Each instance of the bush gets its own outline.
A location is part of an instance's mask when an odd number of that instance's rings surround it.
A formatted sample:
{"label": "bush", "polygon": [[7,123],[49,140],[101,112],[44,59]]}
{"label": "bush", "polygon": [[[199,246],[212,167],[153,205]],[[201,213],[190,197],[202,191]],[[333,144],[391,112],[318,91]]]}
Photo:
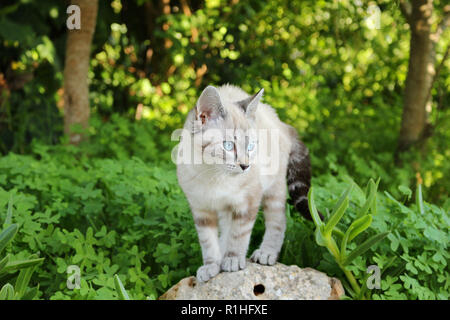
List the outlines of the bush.
{"label": "bush", "polygon": [[[188,205],[177,183],[174,166],[171,162],[171,132],[180,127],[205,85],[236,84],[250,93],[265,88],[264,101],[272,105],[282,120],[294,126],[310,150],[312,157],[314,196],[317,207],[327,214],[350,183],[355,186],[348,196],[348,207],[337,228],[344,230],[353,222],[366,197],[357,183],[380,178],[372,223],[355,241],[359,244],[377,234],[390,233],[346,267],[360,287],[364,287],[367,265],[376,264],[382,269],[381,289],[366,292],[366,296],[375,299],[448,299],[449,284],[447,247],[450,205],[450,148],[450,108],[444,106],[449,97],[450,82],[448,63],[443,64],[431,93],[431,110],[428,117],[434,131],[426,143],[400,157],[403,166],[394,165],[394,155],[401,119],[404,86],[408,68],[409,28],[395,1],[378,0],[380,29],[372,29],[367,23],[370,3],[359,1],[234,1],[224,0],[186,1],[188,7],[180,8],[178,1],[171,1],[171,13],[153,12],[144,0],[100,1],[89,71],[91,125],[86,132],[89,140],[77,147],[67,146],[63,133],[63,69],[67,29],[65,24],[67,4],[61,1],[4,1],[0,6],[0,178],[0,221],[18,226],[17,235],[7,249],[10,261],[24,260],[34,255],[44,258],[46,263],[38,265],[30,282],[38,298],[63,299],[127,298],[154,299],[182,277],[192,274],[201,263],[200,249]],[[288,228],[280,259],[283,263],[316,268],[345,280],[346,276],[326,247],[317,247],[314,224],[301,218],[288,206]],[[70,290],[66,287],[67,271],[69,265],[80,266],[82,289]],[[259,215],[252,237],[250,250],[255,249],[263,235],[263,221]],[[436,61],[443,59],[449,35],[444,33],[436,45]],[[436,15],[443,15],[444,1],[435,1]],[[19,272],[8,273],[11,287]],[[354,250],[357,244],[349,242],[348,251]]]}
{"label": "bush", "polygon": [[[38,258],[37,255],[31,255],[25,260],[17,260],[11,259],[11,254],[7,254],[2,258],[0,260],[0,300],[32,300],[36,295],[40,285],[29,289],[28,284],[35,270],[35,266],[41,263],[45,259],[41,258]],[[0,232],[0,254],[4,250],[7,245],[12,241],[15,236],[18,229],[17,224],[10,224],[12,212],[12,206],[10,201],[6,218],[4,225],[9,225]],[[11,285],[11,283],[15,280],[15,286]]]}
{"label": "bush", "polygon": [[[34,155],[22,155],[10,154],[0,159],[0,208],[5,208],[12,196],[14,213],[10,219],[20,227],[11,249],[13,258],[24,259],[37,252],[48,262],[38,266],[31,282],[39,285],[38,298],[63,299],[114,299],[119,297],[114,280],[116,273],[124,282],[124,286],[133,299],[154,299],[182,278],[193,274],[201,264],[201,253],[188,204],[178,185],[173,163],[155,165],[149,161],[145,162],[137,157],[125,159],[80,156],[79,150],[72,147],[53,147],[35,146]],[[392,298],[397,299],[448,299],[449,277],[447,267],[449,256],[447,251],[449,218],[445,210],[422,200],[409,206],[404,204],[412,192],[403,186],[404,202],[396,200],[388,193],[377,192],[377,210],[370,228],[357,241],[362,242],[372,235],[390,231],[388,237],[356,259],[348,267],[362,286],[368,265],[377,264],[382,270],[381,289],[371,292],[374,299]],[[285,241],[280,257],[282,263],[316,268],[329,274],[346,279],[335,260],[325,248],[318,249],[315,243],[314,224],[302,218],[288,206],[288,227]],[[338,226],[349,225],[366,199],[364,193],[348,176],[322,175],[314,179],[316,204],[320,208],[332,208],[349,181],[356,186],[350,194],[347,212]],[[68,265],[78,265],[81,272],[81,289],[69,290],[66,286]],[[255,249],[263,235],[263,222],[260,214],[253,233],[250,250]],[[353,242],[348,244],[349,251],[354,250],[356,246]],[[7,215],[1,214],[0,219],[4,220]]]}
{"label": "bush", "polygon": [[[68,162],[73,154],[70,148],[64,153],[60,150],[54,153],[39,151],[40,161],[32,157],[12,154],[0,159],[1,182],[0,187],[0,207],[4,207],[12,195],[15,212],[11,219],[19,225],[18,238],[14,245],[15,257],[24,257],[38,250],[49,262],[39,267],[34,280],[40,283],[40,297],[55,299],[100,299],[116,297],[113,277],[116,273],[127,279],[125,284],[132,287],[130,293],[135,299],[155,298],[176,281],[192,273],[201,262],[200,250],[187,203],[178,187],[174,170],[145,164],[141,159],[114,160],[94,158]],[[67,272],[68,265],[78,265],[81,271],[81,289],[72,291],[66,288]]]}

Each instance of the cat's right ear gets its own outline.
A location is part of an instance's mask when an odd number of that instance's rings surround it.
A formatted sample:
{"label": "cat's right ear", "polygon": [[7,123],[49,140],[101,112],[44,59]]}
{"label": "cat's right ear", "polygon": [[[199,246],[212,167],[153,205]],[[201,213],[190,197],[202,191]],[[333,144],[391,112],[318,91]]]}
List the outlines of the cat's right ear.
{"label": "cat's right ear", "polygon": [[204,124],[211,120],[214,120],[220,117],[225,118],[225,111],[222,103],[220,97],[218,90],[212,86],[207,86],[203,91],[200,96],[197,102],[196,107],[196,119]]}

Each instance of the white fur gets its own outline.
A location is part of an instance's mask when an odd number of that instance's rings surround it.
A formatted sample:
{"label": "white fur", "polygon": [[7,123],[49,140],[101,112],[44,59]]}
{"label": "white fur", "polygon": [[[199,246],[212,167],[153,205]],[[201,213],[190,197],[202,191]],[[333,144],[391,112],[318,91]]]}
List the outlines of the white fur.
{"label": "white fur", "polygon": [[[201,100],[219,106],[227,115],[225,120],[215,118],[203,125],[225,129],[235,127],[276,130],[279,135],[279,141],[273,145],[267,140],[269,153],[265,155],[269,160],[268,164],[254,163],[246,170],[242,172],[237,164],[233,170],[223,165],[189,164],[177,164],[177,174],[179,183],[187,198],[195,218],[205,217],[204,211],[217,217],[220,234],[220,239],[207,227],[197,227],[199,238],[207,236],[214,238],[213,243],[207,250],[202,247],[203,261],[215,261],[210,266],[203,266],[198,270],[197,277],[202,281],[206,281],[218,272],[214,265],[221,265],[223,271],[236,271],[245,267],[245,258],[250,235],[244,237],[241,241],[233,240],[232,235],[236,236],[243,230],[251,230],[254,221],[240,224],[232,219],[230,210],[244,213],[250,210],[249,205],[249,198],[255,200],[258,206],[265,198],[269,199],[265,210],[266,232],[260,248],[253,254],[252,259],[263,264],[274,264],[283,243],[285,224],[286,177],[287,166],[292,145],[291,137],[289,133],[289,126],[280,121],[274,109],[267,104],[259,102],[252,120],[247,119],[243,111],[236,106],[236,102],[251,97],[240,88],[230,85],[226,85],[216,88],[221,101],[212,101],[216,95],[213,87],[208,87],[208,97]],[[198,120],[199,113],[209,105],[197,106],[197,110],[193,109],[188,116],[184,128],[190,132],[198,132],[199,128],[194,126],[194,120]],[[198,146],[192,149],[196,157],[202,157],[204,151]],[[208,148],[220,148],[221,139],[219,139]],[[277,168],[270,174],[262,174],[275,164]],[[180,142],[181,148],[192,148],[188,142]],[[225,256],[227,252],[239,252],[238,256]],[[239,157],[238,161],[246,161]],[[277,153],[278,157],[272,155]],[[276,153],[274,148],[278,148]]]}

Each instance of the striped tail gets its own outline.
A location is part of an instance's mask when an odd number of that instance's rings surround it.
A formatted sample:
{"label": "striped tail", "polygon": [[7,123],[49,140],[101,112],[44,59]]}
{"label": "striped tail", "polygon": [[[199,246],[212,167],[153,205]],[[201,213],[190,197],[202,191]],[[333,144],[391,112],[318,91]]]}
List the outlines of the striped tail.
{"label": "striped tail", "polygon": [[[299,140],[297,132],[294,128],[290,127],[290,132],[293,144],[290,152],[287,173],[287,177],[288,189],[290,197],[290,202],[295,208],[299,212],[307,219],[312,220],[309,209],[307,196],[311,185],[311,168],[309,151],[302,141]],[[323,220],[323,216],[319,213],[322,220]]]}

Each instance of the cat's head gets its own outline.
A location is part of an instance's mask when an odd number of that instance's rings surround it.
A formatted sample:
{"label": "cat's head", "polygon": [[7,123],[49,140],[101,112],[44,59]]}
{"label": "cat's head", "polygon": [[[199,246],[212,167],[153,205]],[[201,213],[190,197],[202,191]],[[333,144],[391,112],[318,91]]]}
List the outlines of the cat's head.
{"label": "cat's head", "polygon": [[254,95],[243,100],[232,101],[221,99],[219,91],[214,86],[209,86],[204,89],[197,102],[195,108],[194,135],[201,135],[201,139],[193,139],[197,150],[201,150],[203,162],[215,166],[216,169],[229,174],[239,174],[249,172],[252,168],[255,161],[258,147],[258,142],[255,121],[255,114],[264,90],[262,89]]}

